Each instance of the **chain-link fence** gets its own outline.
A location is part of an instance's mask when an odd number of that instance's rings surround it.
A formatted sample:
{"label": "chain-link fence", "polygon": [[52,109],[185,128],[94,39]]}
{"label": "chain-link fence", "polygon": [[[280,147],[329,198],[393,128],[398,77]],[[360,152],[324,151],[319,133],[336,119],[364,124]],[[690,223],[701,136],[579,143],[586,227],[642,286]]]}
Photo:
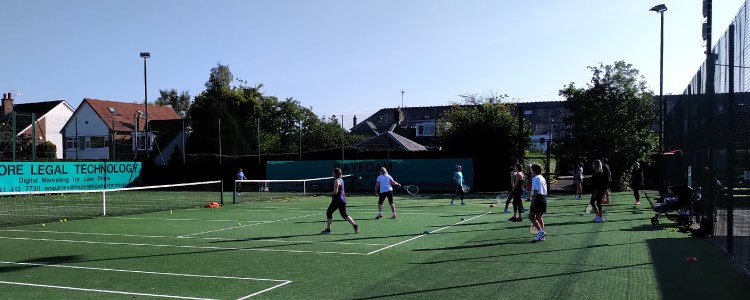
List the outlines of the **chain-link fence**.
{"label": "chain-link fence", "polygon": [[665,97],[667,109],[664,126],[664,145],[666,153],[662,158],[666,184],[687,183],[701,188],[702,198],[695,210],[704,219],[701,223],[702,232],[712,235],[716,245],[732,256],[735,261],[746,270],[750,270],[750,51],[750,37],[750,21],[748,14],[748,1],[746,1],[727,30],[718,40],[710,54],[682,95]]}

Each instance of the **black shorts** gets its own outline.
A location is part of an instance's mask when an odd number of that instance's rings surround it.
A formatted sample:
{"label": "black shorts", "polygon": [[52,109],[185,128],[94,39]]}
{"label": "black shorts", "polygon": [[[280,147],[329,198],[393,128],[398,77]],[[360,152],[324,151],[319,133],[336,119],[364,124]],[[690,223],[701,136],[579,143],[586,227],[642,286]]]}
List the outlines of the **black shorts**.
{"label": "black shorts", "polygon": [[546,202],[547,195],[538,195],[532,200],[531,209],[530,207],[531,212],[538,213],[546,213],[547,209],[547,200]]}
{"label": "black shorts", "polygon": [[379,193],[379,199],[378,204],[383,204],[384,201],[387,197],[389,205],[390,204],[393,204],[393,191],[389,191],[385,192]]}
{"label": "black shorts", "polygon": [[573,180],[574,183],[581,183],[582,181],[582,179],[577,177],[574,177]]}

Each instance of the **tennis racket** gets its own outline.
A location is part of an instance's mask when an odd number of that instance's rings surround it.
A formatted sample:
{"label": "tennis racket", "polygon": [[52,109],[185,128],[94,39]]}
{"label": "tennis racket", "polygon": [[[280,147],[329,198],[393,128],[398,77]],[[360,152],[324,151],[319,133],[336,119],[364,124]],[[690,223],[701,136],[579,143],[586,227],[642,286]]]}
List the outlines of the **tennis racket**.
{"label": "tennis racket", "polygon": [[534,225],[533,223],[532,223],[529,228],[529,232],[533,235],[534,235],[538,234],[538,230]]}
{"label": "tennis racket", "polygon": [[499,194],[496,198],[496,204],[500,205],[501,204],[502,204],[507,200],[508,194]]}
{"label": "tennis racket", "polygon": [[467,185],[466,184],[462,184],[462,189],[464,193],[468,193],[470,189],[471,188]]}
{"label": "tennis racket", "polygon": [[414,185],[404,185],[406,186],[402,186],[406,192],[410,195],[414,197],[418,197],[419,190],[418,186]]}

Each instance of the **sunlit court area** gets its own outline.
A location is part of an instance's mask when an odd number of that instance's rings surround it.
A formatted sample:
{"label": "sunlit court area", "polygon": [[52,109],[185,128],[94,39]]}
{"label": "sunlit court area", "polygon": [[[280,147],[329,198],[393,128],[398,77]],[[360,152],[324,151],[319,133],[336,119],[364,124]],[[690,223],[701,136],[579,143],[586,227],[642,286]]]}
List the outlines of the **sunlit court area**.
{"label": "sunlit court area", "polygon": [[421,0],[336,1],[258,0],[0,1],[3,49],[0,67],[0,299],[637,299],[750,299],[750,51],[750,0],[575,1]]}
{"label": "sunlit court area", "polygon": [[[349,212],[362,228],[356,235],[351,226],[342,220],[334,221],[331,235],[318,234],[325,224],[325,207],[330,197],[318,196],[255,200],[244,198],[242,203],[215,208],[186,208],[127,215],[64,220],[0,228],[1,251],[0,280],[4,297],[9,299],[32,298],[63,299],[115,299],[157,297],[184,299],[245,299],[252,297],[275,299],[321,298],[332,299],[430,298],[524,298],[531,289],[542,298],[684,299],[696,297],[743,299],[750,291],[725,258],[702,239],[693,239],[680,232],[675,224],[653,226],[649,220],[653,215],[648,208],[632,206],[626,194],[616,194],[606,209],[609,217],[605,225],[590,222],[593,215],[585,213],[586,202],[567,195],[552,195],[546,220],[548,240],[533,244],[527,222],[506,222],[508,215],[491,206],[497,199],[475,194],[466,200],[466,205],[450,206],[450,195],[435,195],[421,197],[397,196],[398,219],[374,219],[376,198],[357,194],[349,198]],[[216,194],[198,197],[204,202],[218,199]],[[146,201],[150,194],[143,193],[131,202]],[[256,193],[244,193],[241,197],[252,198]]]}

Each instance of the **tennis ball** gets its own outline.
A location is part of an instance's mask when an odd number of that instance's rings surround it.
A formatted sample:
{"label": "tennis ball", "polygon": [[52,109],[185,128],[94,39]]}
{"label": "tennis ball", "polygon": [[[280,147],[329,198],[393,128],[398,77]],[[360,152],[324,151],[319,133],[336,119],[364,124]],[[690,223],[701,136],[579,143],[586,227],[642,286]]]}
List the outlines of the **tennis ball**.
{"label": "tennis ball", "polygon": [[362,178],[362,176],[359,176],[358,179],[361,180]]}
{"label": "tennis ball", "polygon": [[63,219],[63,222],[67,222],[67,219]]}
{"label": "tennis ball", "polygon": [[46,223],[45,225],[43,222],[42,227],[46,227]]}
{"label": "tennis ball", "polygon": [[240,226],[243,224],[239,223],[236,225]]}
{"label": "tennis ball", "polygon": [[173,214],[173,211],[171,210],[169,211],[170,215]]}
{"label": "tennis ball", "polygon": [[64,221],[61,219],[58,221],[62,223]]}

